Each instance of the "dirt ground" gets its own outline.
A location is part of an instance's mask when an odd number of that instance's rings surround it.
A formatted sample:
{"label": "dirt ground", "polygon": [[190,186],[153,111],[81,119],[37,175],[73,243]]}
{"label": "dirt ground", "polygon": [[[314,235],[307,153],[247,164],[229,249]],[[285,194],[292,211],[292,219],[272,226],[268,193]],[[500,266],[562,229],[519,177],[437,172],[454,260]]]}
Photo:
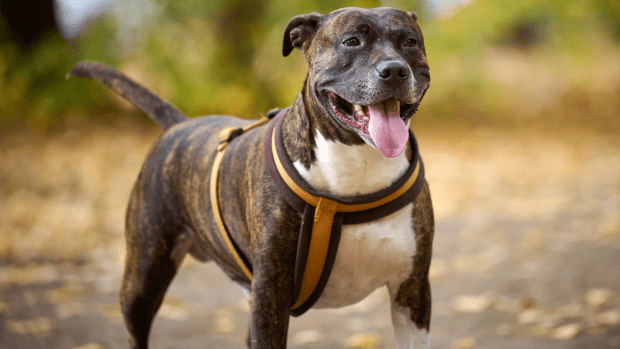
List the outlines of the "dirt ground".
{"label": "dirt ground", "polygon": [[[578,127],[552,132],[536,129],[416,129],[435,207],[436,229],[431,275],[433,307],[431,326],[431,347],[450,349],[485,348],[518,349],[620,348],[620,135],[583,132]],[[0,142],[0,348],[70,348],[93,349],[126,347],[127,335],[119,312],[118,293],[124,255],[123,223],[125,207],[131,187],[145,155],[159,130],[144,131],[133,125],[111,128],[91,124],[46,137],[3,136]],[[244,348],[249,308],[240,290],[212,264],[201,264],[188,258],[174,281],[154,325],[151,337],[152,348]],[[386,291],[379,290],[357,305],[335,310],[313,310],[290,322],[289,348],[394,348],[394,343]]]}

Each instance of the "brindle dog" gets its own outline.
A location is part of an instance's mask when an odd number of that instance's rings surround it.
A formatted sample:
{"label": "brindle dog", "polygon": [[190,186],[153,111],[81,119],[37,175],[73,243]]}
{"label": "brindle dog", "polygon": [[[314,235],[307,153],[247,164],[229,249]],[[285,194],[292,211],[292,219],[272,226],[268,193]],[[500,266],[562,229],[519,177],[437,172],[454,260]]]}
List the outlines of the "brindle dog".
{"label": "brindle dog", "polygon": [[[121,304],[132,348],[146,348],[151,324],[169,284],[187,252],[201,261],[214,260],[230,278],[248,291],[251,304],[251,321],[248,345],[252,348],[285,348],[293,293],[294,270],[301,217],[278,193],[265,165],[263,147],[266,127],[260,127],[247,132],[230,143],[223,158],[217,189],[223,218],[232,238],[252,266],[253,278],[251,283],[232,257],[215,222],[209,197],[209,176],[223,128],[247,126],[249,121],[227,116],[211,116],[189,119],[172,106],[110,67],[83,61],[72,70],[71,75],[88,77],[101,81],[144,111],[165,130],[148,154],[131,195],[126,220],[127,257],[121,292]],[[336,196],[348,197],[376,192],[390,185],[401,176],[412,158],[411,151],[403,151],[408,141],[408,125],[429,85],[430,78],[423,38],[414,13],[387,8],[368,9],[344,8],[325,15],[315,13],[293,17],[284,32],[283,53],[287,57],[295,47],[302,52],[310,67],[302,90],[283,117],[282,136],[285,150],[301,176],[313,187]],[[378,221],[344,227],[332,274],[316,307],[338,307],[355,303],[380,286],[388,285],[398,348],[428,347],[431,298],[428,276],[434,229],[432,206],[426,182],[414,202]]]}

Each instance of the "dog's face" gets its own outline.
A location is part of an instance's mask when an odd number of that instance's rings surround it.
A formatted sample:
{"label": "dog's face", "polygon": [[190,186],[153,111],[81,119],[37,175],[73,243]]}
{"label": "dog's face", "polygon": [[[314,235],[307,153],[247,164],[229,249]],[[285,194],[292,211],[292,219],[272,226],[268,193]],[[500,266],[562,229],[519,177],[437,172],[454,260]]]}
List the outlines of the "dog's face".
{"label": "dog's face", "polygon": [[303,53],[310,66],[308,81],[317,99],[323,115],[329,115],[331,121],[350,131],[369,144],[379,149],[384,156],[395,157],[401,153],[408,140],[408,122],[416,110],[430,83],[430,77],[422,33],[417,23],[415,14],[390,8],[363,9],[357,8],[344,8],[326,15],[312,14],[293,17],[285,31],[283,53],[286,57],[295,47]]}

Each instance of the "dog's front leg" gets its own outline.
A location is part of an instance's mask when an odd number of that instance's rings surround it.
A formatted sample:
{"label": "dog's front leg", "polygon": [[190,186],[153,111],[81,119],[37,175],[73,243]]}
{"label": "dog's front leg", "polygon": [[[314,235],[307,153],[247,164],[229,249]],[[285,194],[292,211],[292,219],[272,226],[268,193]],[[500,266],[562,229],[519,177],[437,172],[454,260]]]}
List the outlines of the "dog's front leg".
{"label": "dog's front leg", "polygon": [[[284,349],[286,346],[291,298],[292,282],[288,282],[287,277],[283,277],[275,271],[269,275],[261,277],[256,276],[252,283],[251,321],[250,330],[250,344],[252,349]],[[289,292],[282,292],[285,290]]]}
{"label": "dog's front leg", "polygon": [[428,185],[426,182],[415,202],[413,210],[413,229],[416,241],[416,252],[413,258],[412,273],[404,280],[395,280],[387,284],[391,300],[391,312],[398,349],[429,348],[428,334],[431,314],[431,291],[428,277],[432,253],[432,245],[434,234],[434,218]]}
{"label": "dog's front leg", "polygon": [[410,279],[399,285],[388,284],[388,288],[391,300],[391,314],[396,340],[396,345],[398,349],[429,349],[428,329],[430,314],[431,299],[430,298],[430,286],[427,281],[420,283]]}
{"label": "dog's front leg", "polygon": [[268,244],[264,244],[265,248],[259,248],[260,254],[255,257],[254,274],[252,283],[251,302],[250,345],[252,349],[282,349],[286,348],[290,309],[292,301],[294,265],[294,250],[283,248],[282,241],[274,237]]}

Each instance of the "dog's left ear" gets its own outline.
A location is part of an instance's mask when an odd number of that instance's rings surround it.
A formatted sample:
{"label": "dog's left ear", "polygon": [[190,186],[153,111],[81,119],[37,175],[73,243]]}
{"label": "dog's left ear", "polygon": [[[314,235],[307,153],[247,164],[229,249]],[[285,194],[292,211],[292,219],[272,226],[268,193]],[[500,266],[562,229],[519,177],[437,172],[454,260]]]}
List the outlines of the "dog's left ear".
{"label": "dog's left ear", "polygon": [[417,21],[418,17],[416,13],[414,12],[407,12],[408,15],[415,21]]}
{"label": "dog's left ear", "polygon": [[310,14],[294,16],[288,23],[284,33],[282,54],[286,57],[292,52],[293,48],[296,48],[304,54],[307,49],[311,40],[317,32],[322,15],[316,12]]}

